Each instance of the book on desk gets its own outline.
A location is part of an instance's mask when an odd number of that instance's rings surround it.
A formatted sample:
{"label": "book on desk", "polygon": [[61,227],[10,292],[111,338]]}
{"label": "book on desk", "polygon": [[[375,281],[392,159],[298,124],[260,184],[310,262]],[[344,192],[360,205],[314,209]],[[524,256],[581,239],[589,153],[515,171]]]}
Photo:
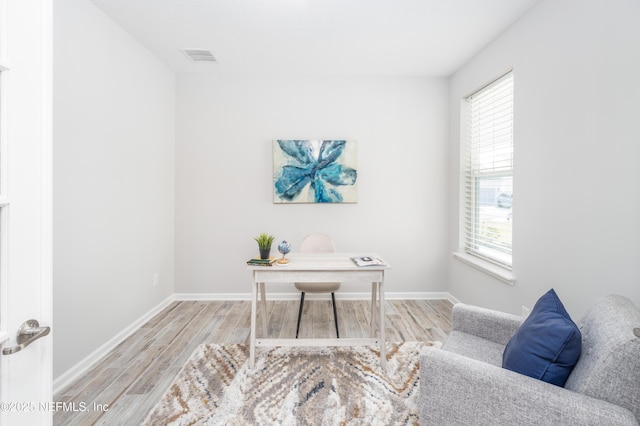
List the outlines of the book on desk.
{"label": "book on desk", "polygon": [[276,262],[277,258],[275,257],[271,257],[267,259],[255,258],[249,259],[246,263],[247,265],[260,266],[271,266]]}
{"label": "book on desk", "polygon": [[363,266],[361,267],[370,266],[383,266],[387,264],[381,259],[376,257],[370,256],[357,256],[355,257],[351,257],[351,260],[358,266]]}

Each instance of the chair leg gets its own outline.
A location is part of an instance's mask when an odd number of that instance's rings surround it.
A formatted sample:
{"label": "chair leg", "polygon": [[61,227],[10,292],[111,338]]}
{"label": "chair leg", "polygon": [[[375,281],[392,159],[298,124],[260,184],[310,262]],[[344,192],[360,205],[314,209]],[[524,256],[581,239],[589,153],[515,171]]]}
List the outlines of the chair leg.
{"label": "chair leg", "polygon": [[332,299],[333,309],[336,332],[337,338],[339,338],[339,332],[337,315],[336,304],[335,300],[335,296],[334,292],[331,293]]}
{"label": "chair leg", "polygon": [[301,292],[301,298],[300,302],[298,318],[297,323],[296,336],[296,338],[297,340],[298,336],[300,325],[301,317],[303,309],[304,300],[305,294],[305,292]]}

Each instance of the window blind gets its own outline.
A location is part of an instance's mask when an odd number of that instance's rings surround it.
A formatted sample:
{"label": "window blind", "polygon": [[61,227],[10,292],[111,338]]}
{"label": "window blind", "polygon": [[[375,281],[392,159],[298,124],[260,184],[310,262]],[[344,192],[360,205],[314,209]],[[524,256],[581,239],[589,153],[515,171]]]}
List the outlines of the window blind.
{"label": "window blind", "polygon": [[464,251],[469,254],[483,258],[511,270],[512,259],[513,145],[513,73],[509,72],[465,99],[465,109],[464,130],[465,146],[463,190],[464,198],[463,227]]}

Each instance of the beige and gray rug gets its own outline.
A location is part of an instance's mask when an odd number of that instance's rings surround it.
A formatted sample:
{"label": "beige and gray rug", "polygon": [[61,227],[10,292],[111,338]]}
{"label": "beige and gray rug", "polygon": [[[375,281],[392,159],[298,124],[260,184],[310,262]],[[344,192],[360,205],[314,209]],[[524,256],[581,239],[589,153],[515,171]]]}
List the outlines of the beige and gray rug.
{"label": "beige and gray rug", "polygon": [[419,354],[422,347],[439,343],[405,342],[395,344],[387,343],[387,372],[383,373],[380,368],[379,351],[373,347],[292,348],[288,347],[268,348],[257,348],[256,366],[253,370],[248,367],[249,346],[236,344],[214,345],[202,345],[195,351],[157,405],[152,410],[144,421],[144,425],[221,425],[274,424],[293,425],[302,424],[325,425],[418,424]]}

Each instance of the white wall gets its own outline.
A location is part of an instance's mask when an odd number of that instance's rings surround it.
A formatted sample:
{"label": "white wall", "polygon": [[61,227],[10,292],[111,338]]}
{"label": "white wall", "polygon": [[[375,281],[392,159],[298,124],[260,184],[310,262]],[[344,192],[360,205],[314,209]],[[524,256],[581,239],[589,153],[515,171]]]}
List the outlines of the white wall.
{"label": "white wall", "polygon": [[[452,76],[450,94],[451,124],[451,145],[450,204],[453,219],[458,217],[459,153],[459,105],[462,98],[512,66],[515,74],[515,149],[513,270],[517,280],[514,288],[499,282],[449,256],[450,292],[461,301],[519,313],[521,305],[531,307],[537,298],[551,287],[555,288],[571,315],[579,318],[593,298],[610,293],[624,294],[640,306],[640,191],[638,187],[640,180],[640,128],[638,124],[638,111],[640,64],[640,3],[635,0],[548,0],[540,3],[511,28]],[[457,220],[451,220],[450,253],[458,249]]]}
{"label": "white wall", "polygon": [[[87,0],[59,0],[54,3],[54,320],[54,378],[70,368],[173,293],[175,80],[174,73]],[[154,272],[159,274],[159,284],[152,286]]]}
{"label": "white wall", "polygon": [[[446,291],[447,197],[447,80],[422,78],[281,77],[261,78],[195,74],[177,74],[176,188],[176,293],[250,293],[250,277],[244,266],[246,260],[258,253],[253,237],[264,231],[291,242],[295,252],[304,235],[313,232],[332,233],[339,251],[375,251],[390,262],[393,268],[386,277],[387,292]],[[299,139],[352,139],[358,142],[358,181],[359,199],[357,204],[272,204],[272,139]],[[292,286],[283,286],[282,291],[294,291]],[[359,291],[363,289],[347,287],[343,290]]]}

